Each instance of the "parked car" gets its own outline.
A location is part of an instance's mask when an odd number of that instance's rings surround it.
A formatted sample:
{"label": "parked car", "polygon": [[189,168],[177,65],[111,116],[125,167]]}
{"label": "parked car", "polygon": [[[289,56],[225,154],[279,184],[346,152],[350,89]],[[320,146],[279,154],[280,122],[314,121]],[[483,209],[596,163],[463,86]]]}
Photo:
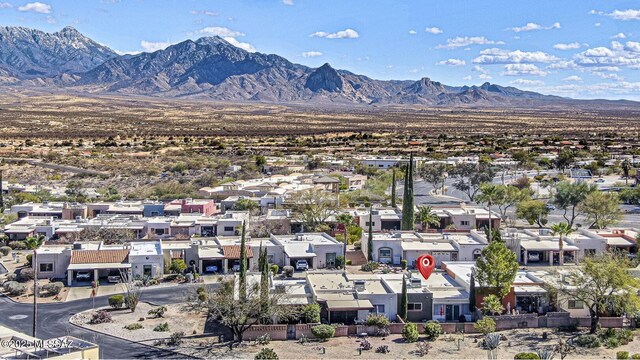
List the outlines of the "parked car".
{"label": "parked car", "polygon": [[205,268],[205,272],[216,272],[218,271],[218,267],[216,266],[210,265],[212,266],[206,266]]}
{"label": "parked car", "polygon": [[603,179],[598,179],[594,182],[599,183],[603,183],[606,181]]}
{"label": "parked car", "polygon": [[296,263],[296,270],[305,271],[306,271],[310,268],[309,267],[307,260],[297,260]]}
{"label": "parked car", "polygon": [[555,205],[551,204],[547,204],[546,207],[549,210],[556,210],[556,209]]}
{"label": "parked car", "polygon": [[238,261],[236,261],[232,267],[232,271],[237,272],[241,271],[240,270],[240,262]]}
{"label": "parked car", "polygon": [[81,271],[76,273],[76,280],[81,281],[89,281],[91,278],[91,276],[89,272],[85,271]]}
{"label": "parked car", "polygon": [[109,283],[119,283],[121,282],[121,278],[120,275],[109,275],[107,278]]}

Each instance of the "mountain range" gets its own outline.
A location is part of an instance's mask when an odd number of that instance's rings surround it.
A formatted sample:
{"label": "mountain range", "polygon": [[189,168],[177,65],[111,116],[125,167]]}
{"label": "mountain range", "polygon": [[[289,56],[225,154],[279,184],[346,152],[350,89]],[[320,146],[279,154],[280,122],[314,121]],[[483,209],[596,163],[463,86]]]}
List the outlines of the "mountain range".
{"label": "mountain range", "polygon": [[71,27],[66,27],[59,32],[51,33],[20,27],[0,27],[0,84],[7,86],[24,86],[92,93],[114,93],[166,97],[203,98],[220,101],[255,101],[285,103],[318,103],[447,106],[463,105],[482,106],[514,106],[564,103],[573,100],[487,83],[477,86],[452,87],[425,77],[416,81],[376,80],[344,70],[335,69],[327,63],[318,68],[312,68],[292,62],[278,55],[248,52],[232,45],[220,37],[204,37],[195,41],[187,40],[158,51],[133,55],[119,55],[109,48],[90,39]]}

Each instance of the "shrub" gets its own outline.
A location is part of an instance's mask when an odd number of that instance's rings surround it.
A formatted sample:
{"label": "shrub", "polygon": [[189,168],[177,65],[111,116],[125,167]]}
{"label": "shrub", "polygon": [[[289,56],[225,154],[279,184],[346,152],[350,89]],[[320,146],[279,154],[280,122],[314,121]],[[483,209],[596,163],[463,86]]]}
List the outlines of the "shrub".
{"label": "shrub", "polygon": [[378,269],[379,265],[378,263],[373,261],[369,261],[369,262],[361,266],[361,271],[367,271],[371,272],[377,269]]}
{"label": "shrub", "polygon": [[26,254],[26,261],[28,266],[31,266],[32,262],[33,256],[32,254],[28,254],[27,256]]}
{"label": "shrub", "polygon": [[22,241],[12,241],[7,244],[7,245],[14,250],[25,250],[26,248],[26,246],[24,242]]}
{"label": "shrub", "polygon": [[178,346],[182,344],[185,333],[181,331],[179,332],[173,332],[167,342],[167,345],[172,346]]}
{"label": "shrub", "polygon": [[309,304],[304,307],[303,312],[303,316],[306,322],[309,323],[320,323],[320,315],[321,309],[319,305],[320,304],[314,303],[313,304]]}
{"label": "shrub", "polygon": [[198,293],[197,296],[198,301],[204,303],[202,302],[206,302],[208,298],[208,294],[205,292],[201,293]]}
{"label": "shrub", "polygon": [[154,316],[154,318],[162,318],[164,314],[167,310],[167,307],[165,306],[161,306],[154,309],[152,309],[148,311],[148,315]]}
{"label": "shrub", "polygon": [[522,353],[517,353],[514,357],[514,359],[532,359],[539,360],[540,358],[536,353],[526,352],[520,352]]}
{"label": "shrub", "polygon": [[121,309],[124,304],[124,295],[118,294],[120,295],[114,295],[108,298],[108,304],[114,309]]}
{"label": "shrub", "polygon": [[388,326],[390,322],[388,318],[383,314],[376,315],[372,314],[371,314],[367,317],[366,324],[366,325],[371,326],[376,326],[380,328]]}
{"label": "shrub", "polygon": [[34,280],[35,276],[34,270],[31,268],[23,268],[20,272],[18,276],[19,281],[24,282],[30,281]]}
{"label": "shrub", "polygon": [[372,348],[372,346],[370,342],[365,338],[366,339],[362,339],[360,343],[360,348],[363,350],[371,350]]}
{"label": "shrub", "polygon": [[43,290],[52,295],[58,295],[64,287],[64,284],[61,282],[53,282],[51,283],[46,284],[43,286]]}
{"label": "shrub", "polygon": [[640,359],[640,353],[635,353],[637,354],[633,354],[631,357],[631,359],[635,359],[636,360]]}
{"label": "shrub", "polygon": [[10,295],[15,296],[22,295],[26,293],[27,291],[27,287],[25,284],[21,284],[15,281],[8,281],[3,284],[4,289],[10,293]]}
{"label": "shrub", "polygon": [[616,359],[629,359],[629,352],[627,351],[618,351],[616,354]]}
{"label": "shrub", "polygon": [[169,270],[175,273],[182,273],[187,269],[187,265],[184,260],[180,259],[173,259],[170,265]]}
{"label": "shrub", "polygon": [[389,347],[387,345],[384,345],[377,347],[375,351],[376,353],[380,353],[385,354],[389,353],[390,351]]}
{"label": "shrub", "polygon": [[584,334],[586,335],[580,335],[578,336],[573,340],[574,344],[580,347],[591,348],[596,348],[601,346],[601,342],[600,341],[596,335],[588,334]]}
{"label": "shrub", "polygon": [[442,328],[439,322],[435,321],[436,320],[431,320],[426,323],[424,327],[426,336],[427,335],[428,340],[436,340],[442,332]]}
{"label": "shrub", "polygon": [[132,331],[142,329],[144,328],[142,324],[137,323],[134,323],[124,326],[125,329]]}
{"label": "shrub", "polygon": [[18,276],[16,276],[18,275],[14,273],[10,273],[6,275],[6,281],[17,281]]}
{"label": "shrub", "polygon": [[484,335],[494,332],[496,328],[496,324],[494,320],[491,318],[484,318],[482,319],[477,321],[474,325],[474,329],[480,332]]}
{"label": "shrub", "polygon": [[139,301],[140,297],[140,296],[139,292],[133,291],[129,293],[128,293],[125,298],[125,303],[127,307],[132,311],[130,312],[135,312],[135,310]]}
{"label": "shrub", "polygon": [[419,334],[416,323],[408,323],[406,324],[405,324],[402,330],[402,336],[405,342],[412,343],[417,341],[419,337]]}
{"label": "shrub", "polygon": [[347,259],[346,261],[346,265],[350,265],[348,266],[352,265],[352,260],[351,259]]}
{"label": "shrub", "polygon": [[260,336],[255,339],[256,343],[260,345],[267,345],[270,343],[271,339],[270,335],[268,333],[264,333],[266,334]]}
{"label": "shrub", "polygon": [[336,257],[335,262],[336,268],[341,268],[343,267],[345,263],[345,259],[344,256],[341,255]]}
{"label": "shrub", "polygon": [[274,264],[270,266],[270,269],[271,271],[274,276],[278,274],[279,270],[279,266],[276,264]]}
{"label": "shrub", "polygon": [[201,286],[197,288],[196,291],[197,294],[205,293],[207,292],[205,287],[203,286]]}
{"label": "shrub", "polygon": [[167,322],[159,324],[155,327],[154,327],[153,331],[158,332],[165,332],[169,331],[169,326]]}
{"label": "shrub", "polygon": [[501,314],[504,310],[500,299],[495,295],[489,295],[485,297],[484,296],[482,306],[482,310],[484,314],[493,315],[497,315]]}
{"label": "shrub", "polygon": [[407,268],[407,260],[403,259],[402,261],[401,259],[401,268],[402,270],[406,270]]}
{"label": "shrub", "polygon": [[90,324],[97,324],[108,323],[112,322],[112,318],[110,313],[104,310],[100,310],[102,311],[94,312],[90,321]]}
{"label": "shrub", "polygon": [[2,254],[2,256],[6,256],[11,253],[12,249],[11,247],[7,246],[4,246],[0,247],[0,254]]}
{"label": "shrub", "polygon": [[360,250],[361,248],[361,241],[357,241],[353,243],[355,251],[356,250]]}
{"label": "shrub", "polygon": [[390,331],[388,327],[379,327],[376,332],[376,336],[381,337],[386,337],[390,335]]}
{"label": "shrub", "polygon": [[283,272],[284,272],[286,277],[292,277],[294,272],[294,268],[291,266],[284,266],[283,268]]}
{"label": "shrub", "polygon": [[328,339],[333,337],[335,333],[335,329],[333,326],[327,325],[318,325],[311,328],[312,334],[317,338],[322,339],[320,340],[325,341]]}
{"label": "shrub", "polygon": [[417,355],[422,356],[420,357],[426,356],[431,348],[431,345],[428,343],[424,341],[422,341],[416,344],[416,351]]}
{"label": "shrub", "polygon": [[274,350],[270,348],[264,348],[259,352],[257,353],[254,359],[259,360],[275,360],[279,359],[278,356]]}

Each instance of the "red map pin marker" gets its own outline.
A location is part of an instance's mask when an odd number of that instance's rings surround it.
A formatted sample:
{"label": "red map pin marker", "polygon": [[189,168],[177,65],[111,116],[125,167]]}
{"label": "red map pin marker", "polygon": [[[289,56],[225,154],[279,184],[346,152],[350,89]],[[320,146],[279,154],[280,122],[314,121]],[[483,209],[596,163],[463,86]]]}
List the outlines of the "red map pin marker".
{"label": "red map pin marker", "polygon": [[417,262],[417,267],[419,271],[426,281],[430,277],[435,267],[435,260],[431,254],[425,254],[418,257]]}

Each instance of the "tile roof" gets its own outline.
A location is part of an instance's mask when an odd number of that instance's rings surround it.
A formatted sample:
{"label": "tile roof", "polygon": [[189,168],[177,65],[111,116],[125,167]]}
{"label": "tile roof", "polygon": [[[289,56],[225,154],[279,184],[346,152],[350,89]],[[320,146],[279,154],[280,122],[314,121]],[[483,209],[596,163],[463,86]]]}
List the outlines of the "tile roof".
{"label": "tile roof", "polygon": [[[223,246],[223,253],[225,258],[228,259],[240,259],[240,253],[241,249],[240,245],[230,245],[228,246]],[[252,250],[250,246],[246,246],[246,250],[247,258],[252,258],[253,256]]]}
{"label": "tile roof", "polygon": [[70,263],[73,264],[106,263],[123,263],[128,262],[129,250],[73,250]]}

